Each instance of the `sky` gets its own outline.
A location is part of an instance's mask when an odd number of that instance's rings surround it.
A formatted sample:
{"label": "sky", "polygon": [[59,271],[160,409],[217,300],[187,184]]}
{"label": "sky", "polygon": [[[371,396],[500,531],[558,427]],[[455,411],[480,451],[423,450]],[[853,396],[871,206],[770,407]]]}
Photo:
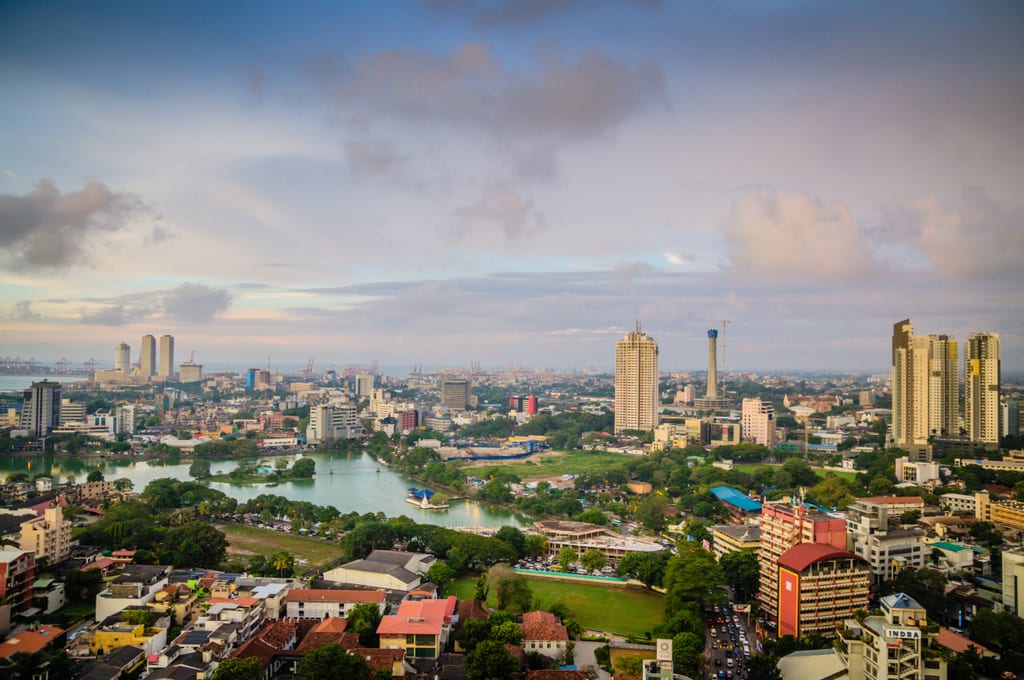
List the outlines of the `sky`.
{"label": "sky", "polygon": [[397,0],[386,2],[7,2],[0,4],[0,355],[112,363],[115,344],[128,342],[135,362],[142,334],[175,335],[177,356],[211,367],[228,362],[370,363],[443,367],[612,368],[615,342],[639,322],[659,343],[663,371],[705,367],[707,328],[726,326],[729,370],[888,371],[892,325],[909,317],[917,334],[1000,333],[1004,373],[1024,370],[1024,7],[1018,2],[717,2],[594,0]]}

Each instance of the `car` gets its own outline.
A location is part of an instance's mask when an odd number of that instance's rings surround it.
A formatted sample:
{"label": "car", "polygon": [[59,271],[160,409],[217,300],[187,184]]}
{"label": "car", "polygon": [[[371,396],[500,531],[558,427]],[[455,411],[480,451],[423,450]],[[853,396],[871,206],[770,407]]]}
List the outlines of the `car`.
{"label": "car", "polygon": [[724,670],[719,670],[718,673],[717,678],[722,679],[726,678],[726,675]]}
{"label": "car", "polygon": [[712,643],[712,649],[719,649],[719,644],[717,640],[713,640]]}
{"label": "car", "polygon": [[726,665],[729,669],[730,668],[734,667],[734,659],[730,658],[726,660]]}

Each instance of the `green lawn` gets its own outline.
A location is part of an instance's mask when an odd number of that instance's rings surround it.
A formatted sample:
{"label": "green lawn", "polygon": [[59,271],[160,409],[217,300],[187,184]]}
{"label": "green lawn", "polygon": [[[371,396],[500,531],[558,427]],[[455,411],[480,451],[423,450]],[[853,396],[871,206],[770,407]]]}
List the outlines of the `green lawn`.
{"label": "green lawn", "polygon": [[[811,468],[819,478],[824,478],[830,475],[834,475],[849,481],[855,481],[856,476],[856,472],[844,471],[826,470],[819,468]],[[781,468],[781,464],[772,465],[760,463],[754,464],[735,464],[732,469],[745,473],[750,474],[758,469],[766,467],[773,468]]]}
{"label": "green lawn", "polygon": [[[640,637],[665,620],[663,599],[660,594],[639,589],[584,583],[579,584],[536,578],[527,578],[537,604],[542,607],[558,602],[564,603],[575,618],[584,628]],[[463,599],[473,597],[477,578],[466,577],[455,580],[448,588],[448,593]],[[493,593],[488,598],[489,606],[496,606]]]}
{"label": "green lawn", "polygon": [[541,454],[538,462],[528,461],[512,461],[508,462],[488,461],[466,467],[467,472],[484,470],[493,467],[515,474],[521,478],[552,477],[570,473],[588,473],[600,472],[619,465],[631,459],[629,455],[620,453],[579,451],[558,451]]}
{"label": "green lawn", "polygon": [[320,566],[341,556],[341,550],[336,543],[318,539],[290,534],[246,525],[218,523],[216,527],[226,535],[229,544],[227,560],[240,559],[244,560],[249,556],[260,554],[268,557],[280,551],[287,551],[298,560],[305,560],[304,566]]}

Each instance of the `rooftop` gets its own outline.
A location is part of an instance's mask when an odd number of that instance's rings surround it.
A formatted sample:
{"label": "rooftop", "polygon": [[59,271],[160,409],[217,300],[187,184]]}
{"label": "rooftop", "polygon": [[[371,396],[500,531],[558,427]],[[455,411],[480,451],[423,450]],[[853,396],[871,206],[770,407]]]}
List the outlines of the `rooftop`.
{"label": "rooftop", "polygon": [[732,487],[724,486],[710,488],[711,492],[722,502],[736,507],[746,512],[756,512],[760,511],[762,507],[761,503],[748,497],[740,491]]}
{"label": "rooftop", "polygon": [[380,590],[358,590],[294,589],[287,594],[286,602],[329,602],[350,603],[373,602],[380,603],[384,601],[385,593]]}
{"label": "rooftop", "polygon": [[456,599],[453,595],[443,600],[404,601],[395,615],[383,617],[376,632],[381,635],[425,634],[432,635],[439,634],[443,625],[455,613]]}
{"label": "rooftop", "polygon": [[884,608],[891,609],[905,609],[909,608],[920,609],[924,609],[919,603],[910,596],[904,593],[897,593],[881,598],[881,602]]}
{"label": "rooftop", "polygon": [[813,564],[830,559],[851,559],[867,564],[864,559],[852,553],[838,549],[829,544],[817,543],[800,543],[783,553],[778,559],[778,565],[801,572]]}

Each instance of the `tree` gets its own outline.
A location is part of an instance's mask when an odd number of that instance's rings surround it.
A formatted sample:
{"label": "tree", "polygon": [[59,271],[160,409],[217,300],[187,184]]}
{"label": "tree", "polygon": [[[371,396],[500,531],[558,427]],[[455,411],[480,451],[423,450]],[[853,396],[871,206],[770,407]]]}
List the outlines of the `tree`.
{"label": "tree", "polygon": [[673,664],[676,672],[693,677],[700,677],[703,664],[703,658],[704,640],[701,635],[693,632],[681,632],[673,637]]}
{"label": "tree", "polygon": [[644,552],[645,553],[635,552],[626,553],[620,561],[618,569],[618,574],[639,580],[648,588],[661,585],[666,567],[670,555],[666,550],[654,553]]}
{"label": "tree", "polygon": [[495,593],[497,602],[497,609],[520,613],[530,610],[532,602],[532,592],[525,577],[516,573],[507,564],[500,564],[492,567],[487,573],[487,582],[491,591]]}
{"label": "tree", "polygon": [[296,478],[313,478],[315,471],[315,461],[311,458],[305,457],[295,461],[290,471],[290,476]]}
{"label": "tree", "polygon": [[606,555],[601,551],[594,549],[589,549],[580,559],[580,560],[585,569],[590,572],[599,571],[604,567],[607,561]]}
{"label": "tree", "polygon": [[101,571],[97,568],[91,568],[84,571],[76,569],[69,571],[65,578],[65,585],[68,602],[72,604],[94,601],[95,596],[102,589],[103,581]]}
{"label": "tree", "polygon": [[226,659],[218,664],[217,668],[212,677],[212,680],[264,680],[264,675],[261,661],[255,657],[251,657],[246,659],[232,658]]}
{"label": "tree", "polygon": [[572,548],[568,546],[564,546],[558,551],[557,561],[562,571],[568,571],[570,567],[578,558],[577,552]]}
{"label": "tree", "polygon": [[520,529],[510,526],[503,526],[495,533],[494,537],[507,543],[515,549],[518,556],[523,557],[526,544],[526,537]]}
{"label": "tree", "polygon": [[288,551],[279,551],[270,557],[270,564],[275,571],[275,575],[279,577],[292,576],[295,568],[295,559]]}
{"label": "tree", "polygon": [[371,680],[371,670],[366,661],[360,656],[349,654],[340,644],[332,643],[308,653],[300,660],[296,667],[297,674],[303,680]]}
{"label": "tree", "polygon": [[649,529],[656,532],[661,532],[664,528],[666,523],[665,518],[665,511],[670,503],[667,498],[658,494],[649,494],[639,505],[636,512],[636,519]]}
{"label": "tree", "polygon": [[579,514],[580,515],[576,518],[578,521],[605,526],[608,524],[608,517],[600,510],[596,508],[590,508]]}
{"label": "tree", "polygon": [[759,591],[759,564],[757,551],[752,548],[723,555],[720,561],[724,578],[735,590],[737,601],[741,602],[746,601]]}
{"label": "tree", "polygon": [[489,639],[497,640],[506,644],[517,645],[521,645],[522,641],[522,630],[518,623],[514,621],[506,621],[496,626],[492,627]]}
{"label": "tree", "polygon": [[925,608],[930,620],[941,620],[945,608],[944,595],[946,580],[945,575],[938,571],[926,568],[917,569],[911,568],[905,568],[900,571],[892,581],[890,590],[894,593],[903,592],[910,596]]}
{"label": "tree", "polygon": [[488,639],[490,636],[492,625],[489,621],[478,619],[469,619],[462,623],[456,636],[456,640],[462,649],[469,653],[481,642]]}
{"label": "tree", "polygon": [[148,609],[127,609],[121,612],[121,620],[134,626],[141,626],[148,628],[154,624],[156,617],[153,611]]}
{"label": "tree", "polygon": [[762,655],[758,654],[751,657],[747,662],[747,680],[781,680],[782,677],[777,665],[777,658],[773,656]]}
{"label": "tree", "polygon": [[379,645],[379,638],[376,632],[381,620],[382,615],[378,605],[372,602],[357,603],[349,613],[347,618],[348,622],[347,631],[359,634],[360,644],[365,647],[374,648]]}
{"label": "tree", "polygon": [[119,491],[131,491],[134,487],[134,483],[130,479],[126,478],[118,478],[113,483],[115,489]]}
{"label": "tree", "polygon": [[704,604],[720,600],[722,594],[717,587],[723,583],[722,568],[715,560],[712,554],[693,544],[680,544],[678,554],[670,559],[667,564],[664,577],[666,613],[670,616],[683,611],[694,605],[702,609]]}
{"label": "tree", "polygon": [[159,551],[161,562],[171,564],[177,567],[197,567],[216,568],[224,561],[228,544],[225,534],[206,521],[193,521],[173,528],[167,532]]}
{"label": "tree", "polygon": [[87,476],[87,482],[91,483],[96,482],[100,482],[104,481],[104,476],[102,471],[98,469],[93,469]]}
{"label": "tree", "polygon": [[428,581],[436,585],[439,591],[443,591],[455,575],[455,572],[446,564],[442,562],[435,562],[427,571],[426,576]]}
{"label": "tree", "polygon": [[466,655],[464,666],[468,680],[512,680],[518,671],[518,661],[508,652],[504,643],[497,640],[482,640],[471,652]]}
{"label": "tree", "polygon": [[209,460],[195,459],[189,467],[189,475],[196,479],[203,479],[211,476],[211,466]]}
{"label": "tree", "polygon": [[525,537],[523,556],[533,558],[538,558],[544,555],[547,551],[547,540],[544,536],[537,534],[532,534]]}

